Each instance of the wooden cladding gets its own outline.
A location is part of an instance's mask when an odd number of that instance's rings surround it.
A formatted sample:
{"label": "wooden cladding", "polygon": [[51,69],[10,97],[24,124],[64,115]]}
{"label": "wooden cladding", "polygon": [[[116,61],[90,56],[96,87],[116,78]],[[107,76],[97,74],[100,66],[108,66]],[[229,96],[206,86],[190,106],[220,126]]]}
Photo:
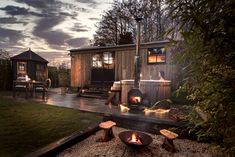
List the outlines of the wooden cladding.
{"label": "wooden cladding", "polygon": [[77,54],[71,57],[71,86],[76,87],[80,87],[90,83],[91,77],[90,79],[91,69],[92,54]]}
{"label": "wooden cladding", "polygon": [[[117,48],[113,47],[109,50],[107,46],[104,50],[104,48],[100,47],[94,48],[77,50],[75,53],[75,49],[71,56],[71,86],[76,87],[80,87],[91,83],[91,71],[92,67],[93,55],[97,53],[108,52],[114,52],[115,68],[114,67],[115,73],[115,81],[130,79],[134,79],[134,65],[135,49],[135,45],[126,48],[124,47],[117,46]],[[175,87],[177,82],[177,72],[176,65],[172,64],[172,51],[170,48],[166,48],[165,51],[164,58],[160,58],[162,63],[164,59],[165,60],[164,64],[148,64],[148,50],[152,48],[163,48],[165,43],[161,44],[155,43],[157,44],[145,45],[140,49],[141,65],[141,80],[159,80],[159,71],[163,71],[165,75],[165,79],[171,80],[173,88]]]}
{"label": "wooden cladding", "polygon": [[[166,53],[166,57],[167,63],[165,64],[148,64],[147,59],[147,50],[145,49],[141,49],[140,54],[142,62],[141,63],[141,80],[151,80],[151,79],[155,80],[159,79],[159,71],[164,71],[165,75],[165,79],[168,79],[172,81],[173,85],[173,87],[176,83],[176,67],[173,63],[172,65],[171,57],[171,53],[169,49],[169,53]],[[135,50],[131,50],[133,51],[120,51],[116,52],[116,62],[115,75],[115,79],[118,80],[134,79],[134,62]]]}

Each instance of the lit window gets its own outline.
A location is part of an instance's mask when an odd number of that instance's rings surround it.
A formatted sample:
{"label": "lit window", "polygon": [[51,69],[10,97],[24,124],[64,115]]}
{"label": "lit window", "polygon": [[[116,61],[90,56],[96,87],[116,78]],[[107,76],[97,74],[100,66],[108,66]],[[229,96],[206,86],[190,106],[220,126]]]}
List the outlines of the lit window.
{"label": "lit window", "polygon": [[92,67],[96,68],[100,68],[113,69],[114,67],[114,60],[113,53],[109,52],[105,52],[102,54],[94,54],[92,58]]}
{"label": "lit window", "polygon": [[18,62],[18,70],[21,71],[26,71],[26,63],[24,62]]}
{"label": "lit window", "polygon": [[147,63],[150,64],[157,64],[166,63],[166,52],[165,48],[149,48],[147,52]]}
{"label": "lit window", "polygon": [[113,69],[114,67],[114,58],[112,53],[110,52],[104,52],[103,54],[103,58],[104,68],[109,69]]}
{"label": "lit window", "polygon": [[92,62],[92,66],[98,68],[99,68],[103,67],[102,60],[102,54],[95,54],[94,56],[93,54]]}

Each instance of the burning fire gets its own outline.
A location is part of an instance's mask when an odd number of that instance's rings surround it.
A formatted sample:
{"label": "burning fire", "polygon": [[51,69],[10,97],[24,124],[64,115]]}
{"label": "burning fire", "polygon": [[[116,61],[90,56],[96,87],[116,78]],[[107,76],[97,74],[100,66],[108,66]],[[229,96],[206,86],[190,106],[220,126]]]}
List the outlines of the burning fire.
{"label": "burning fire", "polygon": [[139,145],[143,144],[142,143],[140,139],[134,131],[131,136],[128,140],[129,143],[133,143]]}
{"label": "burning fire", "polygon": [[141,97],[136,96],[131,96],[130,99],[131,104],[132,103],[136,103],[134,104],[139,103],[141,102]]}
{"label": "burning fire", "polygon": [[121,112],[123,112],[124,113],[129,111],[131,109],[121,104],[119,105],[120,107]]}

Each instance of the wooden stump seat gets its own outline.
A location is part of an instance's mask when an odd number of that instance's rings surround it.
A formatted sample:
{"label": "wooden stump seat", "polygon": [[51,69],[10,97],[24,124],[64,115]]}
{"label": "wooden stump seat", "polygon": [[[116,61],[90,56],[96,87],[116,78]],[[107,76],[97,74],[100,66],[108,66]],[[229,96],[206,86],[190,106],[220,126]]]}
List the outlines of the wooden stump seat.
{"label": "wooden stump seat", "polygon": [[173,152],[173,153],[177,151],[174,145],[173,140],[178,137],[178,134],[175,133],[171,131],[165,129],[161,129],[163,130],[160,130],[160,133],[165,137],[163,141],[162,147],[168,151]]}
{"label": "wooden stump seat", "polygon": [[101,140],[102,142],[106,142],[112,140],[110,139],[114,138],[114,136],[113,132],[112,127],[116,125],[116,123],[112,121],[105,121],[107,122],[103,122],[99,124],[99,127],[104,130],[104,134]]}

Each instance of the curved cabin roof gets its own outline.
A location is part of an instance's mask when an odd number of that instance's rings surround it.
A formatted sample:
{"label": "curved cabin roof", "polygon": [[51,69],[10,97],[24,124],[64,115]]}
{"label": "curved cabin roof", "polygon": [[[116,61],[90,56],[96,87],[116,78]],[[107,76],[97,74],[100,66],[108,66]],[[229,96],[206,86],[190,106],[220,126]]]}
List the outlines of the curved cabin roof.
{"label": "curved cabin roof", "polygon": [[[88,53],[93,53],[109,51],[123,51],[124,49],[127,50],[131,50],[136,49],[136,45],[134,44],[127,44],[123,45],[107,46],[101,46],[103,47],[98,46],[94,47],[87,47],[75,49],[68,50],[70,51],[70,54]],[[141,50],[143,48],[148,48],[153,46],[154,47],[156,46],[161,47],[165,46],[165,44],[169,43],[169,40],[161,40],[163,41],[158,41],[143,43],[140,44],[140,45]]]}
{"label": "curved cabin roof", "polygon": [[22,60],[31,61],[35,61],[44,63],[48,63],[49,62],[34,52],[29,49],[30,50],[21,53],[15,56],[11,57],[11,60]]}

